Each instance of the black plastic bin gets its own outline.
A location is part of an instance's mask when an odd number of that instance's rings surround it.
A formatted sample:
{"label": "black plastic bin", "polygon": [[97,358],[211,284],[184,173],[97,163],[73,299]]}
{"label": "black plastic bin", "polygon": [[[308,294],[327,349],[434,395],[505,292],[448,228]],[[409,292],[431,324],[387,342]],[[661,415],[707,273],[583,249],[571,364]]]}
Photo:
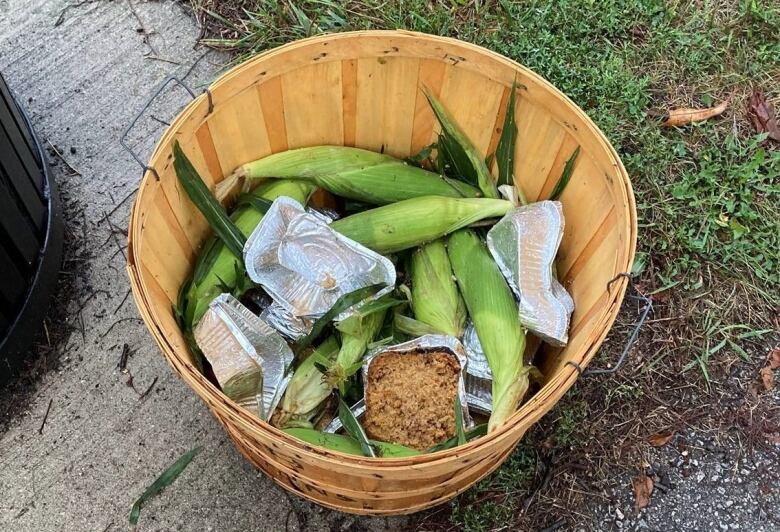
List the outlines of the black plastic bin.
{"label": "black plastic bin", "polygon": [[55,184],[49,175],[44,153],[24,110],[15,100],[0,74],[0,385],[6,382],[20,370],[30,358],[32,345],[40,330],[48,308],[50,296],[55,288],[62,257],[62,225]]}

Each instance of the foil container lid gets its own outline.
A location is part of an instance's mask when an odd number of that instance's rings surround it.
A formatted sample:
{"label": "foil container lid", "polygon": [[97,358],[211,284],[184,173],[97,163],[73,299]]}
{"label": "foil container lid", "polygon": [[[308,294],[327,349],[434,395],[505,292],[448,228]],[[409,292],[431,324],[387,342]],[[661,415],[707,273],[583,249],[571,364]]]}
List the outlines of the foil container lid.
{"label": "foil container lid", "polygon": [[519,301],[519,317],[524,326],[551,344],[558,346],[564,346],[568,340],[569,319],[574,307],[573,301],[563,287],[554,278],[552,269],[554,260],[563,235],[564,221],[561,203],[556,201],[541,201],[514,209],[507,214],[487,233],[487,246]]}
{"label": "foil container lid", "polygon": [[240,404],[254,409],[261,419],[268,421],[279,402],[292,376],[286,371],[293,361],[293,353],[281,335],[257,316],[252,313],[230,294],[224,293],[213,300],[194,332],[197,344],[212,366],[218,381],[226,394]]}
{"label": "foil container lid", "polygon": [[328,311],[341,296],[370,285],[381,284],[391,287],[395,286],[396,274],[392,261],[330,229],[321,216],[306,212],[301,204],[289,197],[278,197],[248,239],[244,249],[244,259],[248,275],[255,282],[262,285],[278,304],[294,316],[316,317]]}

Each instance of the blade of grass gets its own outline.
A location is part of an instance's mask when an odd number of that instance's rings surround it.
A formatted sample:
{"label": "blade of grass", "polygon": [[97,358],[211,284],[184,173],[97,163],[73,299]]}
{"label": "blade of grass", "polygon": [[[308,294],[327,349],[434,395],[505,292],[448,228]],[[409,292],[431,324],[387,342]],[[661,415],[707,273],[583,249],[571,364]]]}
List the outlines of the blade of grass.
{"label": "blade of grass", "polygon": [[135,502],[132,507],[129,517],[130,524],[134,526],[137,524],[139,518],[142,505],[147,501],[161,492],[176,480],[197,454],[201,451],[202,447],[197,446],[181,456],[158,477],[143,493]]}
{"label": "blade of grass", "polygon": [[554,201],[559,199],[569,182],[574,168],[575,163],[580,151],[580,147],[578,146],[567,161],[561,175],[552,192],[549,199]]}
{"label": "blade of grass", "polygon": [[364,456],[371,457],[376,457],[376,453],[370,443],[364,430],[348,406],[343,400],[341,396],[337,394],[339,404],[338,406],[339,416],[346,432],[359,443]]}
{"label": "blade of grass", "polygon": [[240,259],[243,255],[243,249],[246,239],[241,232],[230,219],[225,211],[202,180],[194,167],[184,153],[177,140],[173,147],[175,171],[182,186],[189,197],[206,219],[212,229],[234,255]]}

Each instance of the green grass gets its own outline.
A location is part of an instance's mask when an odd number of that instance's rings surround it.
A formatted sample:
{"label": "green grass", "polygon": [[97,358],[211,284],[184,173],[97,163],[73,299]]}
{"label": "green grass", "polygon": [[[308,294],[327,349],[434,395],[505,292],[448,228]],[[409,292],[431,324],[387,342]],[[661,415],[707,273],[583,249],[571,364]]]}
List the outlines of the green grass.
{"label": "green grass", "polygon": [[[762,338],[761,330],[771,325],[772,310],[780,301],[780,152],[754,131],[747,116],[747,98],[754,87],[762,89],[780,108],[780,4],[771,0],[640,1],[636,0],[442,1],[429,0],[340,2],[318,1],[273,1],[241,2],[249,10],[241,16],[234,3],[199,0],[230,17],[219,30],[230,39],[210,43],[235,50],[240,57],[319,32],[375,28],[400,28],[452,36],[488,47],[530,67],[557,86],[588,113],[613,143],[627,168],[635,188],[640,225],[639,253],[635,268],[643,285],[659,293],[668,287],[675,294],[668,304],[670,314],[684,306],[687,317],[673,333],[683,338],[648,356],[652,372],[667,367],[699,373],[709,384],[712,361],[726,353],[745,358],[760,350],[743,347]],[[478,531],[510,526],[536,473],[536,454],[529,444],[522,443],[498,473],[455,501],[450,518],[451,527]],[[552,452],[581,445],[576,428],[584,422],[588,404],[568,403],[549,415],[555,442]],[[707,106],[730,98],[729,110],[705,123],[673,129],[662,128],[658,117],[670,108]],[[608,404],[641,398],[643,390],[628,385],[605,394]],[[680,359],[676,367],[668,358]]]}

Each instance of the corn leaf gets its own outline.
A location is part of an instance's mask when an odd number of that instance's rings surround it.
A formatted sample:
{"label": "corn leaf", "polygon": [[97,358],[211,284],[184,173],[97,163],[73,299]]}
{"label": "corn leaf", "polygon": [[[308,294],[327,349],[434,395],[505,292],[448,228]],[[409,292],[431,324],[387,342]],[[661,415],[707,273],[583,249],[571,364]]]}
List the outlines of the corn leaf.
{"label": "corn leaf", "polygon": [[439,141],[437,145],[439,149],[439,157],[445,156],[447,162],[453,165],[458,177],[465,180],[476,179],[476,183],[485,198],[498,198],[499,196],[496,186],[482,156],[440,101],[426,88],[424,92],[433,111],[442,128],[442,133],[439,137]]}
{"label": "corn leaf", "polygon": [[341,332],[355,336],[360,334],[363,324],[364,319],[370,315],[405,303],[404,301],[392,298],[389,294],[378,299],[367,302],[359,307],[355,312],[347,318],[335,324],[335,328]]}
{"label": "corn leaf", "polygon": [[176,480],[196,455],[203,449],[199,446],[192,449],[180,457],[157,478],[143,493],[135,502],[132,507],[129,517],[129,521],[131,525],[135,526],[139,520],[141,508],[144,503],[161,492]]}
{"label": "corn leaf", "polygon": [[457,445],[461,445],[465,444],[467,440],[465,432],[464,425],[462,405],[460,399],[458,395],[456,395],[455,400],[455,418]]}
{"label": "corn leaf", "polygon": [[393,325],[396,331],[415,337],[431,334],[441,334],[443,332],[423,322],[396,312],[394,318]]}
{"label": "corn leaf", "polygon": [[273,202],[249,193],[244,193],[239,196],[236,201],[235,208],[246,206],[251,206],[263,214],[266,214]]}
{"label": "corn leaf", "polygon": [[228,216],[224,209],[212,194],[200,177],[192,164],[186,156],[176,140],[173,147],[174,159],[174,167],[178,178],[188,196],[206,219],[210,226],[225,245],[236,257],[242,257],[243,249],[246,239]]}
{"label": "corn leaf", "polygon": [[310,333],[298,341],[293,350],[296,356],[311,344],[321,333],[326,326],[337,316],[341,313],[357,303],[375,294],[385,286],[380,283],[358,289],[350,293],[342,295],[336,302],[333,307],[315,322]]}
{"label": "corn leaf", "polygon": [[513,174],[515,149],[518,131],[515,121],[515,113],[517,84],[515,79],[512,85],[508,104],[503,124],[502,131],[496,150],[496,159],[498,167],[498,185],[514,185],[514,178]]}
{"label": "corn leaf", "polygon": [[339,416],[346,432],[359,443],[363,455],[369,457],[376,457],[376,454],[367,437],[362,427],[348,406],[338,394],[338,406]]}
{"label": "corn leaf", "polygon": [[549,199],[554,201],[559,199],[569,182],[574,168],[575,163],[580,151],[580,147],[578,146],[567,161],[560,177],[553,190]]}

